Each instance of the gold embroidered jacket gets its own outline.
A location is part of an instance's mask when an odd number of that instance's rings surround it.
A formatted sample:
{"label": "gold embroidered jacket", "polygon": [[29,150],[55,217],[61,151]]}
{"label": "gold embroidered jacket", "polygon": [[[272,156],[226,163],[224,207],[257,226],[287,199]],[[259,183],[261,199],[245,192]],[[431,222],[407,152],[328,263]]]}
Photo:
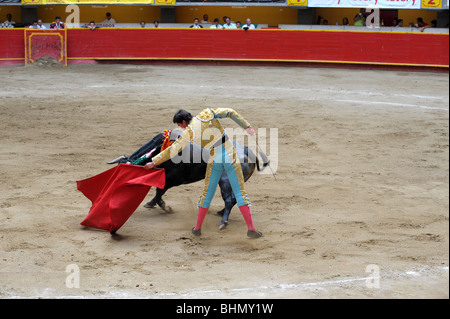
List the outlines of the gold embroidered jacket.
{"label": "gold embroidered jacket", "polygon": [[216,108],[212,109],[208,108],[200,112],[197,116],[193,117],[190,123],[183,132],[180,138],[176,141],[168,148],[159,154],[153,157],[152,161],[157,166],[175,156],[190,142],[196,143],[204,148],[210,148],[221,139],[224,133],[224,129],[218,119],[229,117],[243,129],[247,129],[250,125],[243,117],[234,110],[230,108]]}

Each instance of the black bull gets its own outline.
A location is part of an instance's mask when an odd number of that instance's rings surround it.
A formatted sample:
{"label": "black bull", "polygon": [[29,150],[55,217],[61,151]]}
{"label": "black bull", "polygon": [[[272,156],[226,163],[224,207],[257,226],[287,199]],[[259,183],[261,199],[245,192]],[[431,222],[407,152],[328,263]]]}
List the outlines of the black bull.
{"label": "black bull", "polygon": [[[195,144],[189,143],[189,149],[185,148],[172,160],[167,161],[159,166],[165,169],[165,177],[166,181],[164,189],[156,188],[156,194],[153,199],[143,207],[152,208],[157,205],[166,211],[170,211],[170,208],[166,209],[166,205],[162,197],[166,192],[170,188],[184,184],[194,183],[205,178],[208,157],[210,152]],[[258,171],[262,171],[269,163],[267,156],[262,152],[259,153],[264,163],[261,168],[258,158],[249,148],[234,141],[233,143],[236,149],[241,165],[245,182],[251,177],[256,166]],[[219,229],[223,229],[228,225],[229,215],[232,209],[236,203],[236,199],[225,171],[224,171],[219,181],[220,192],[226,206],[217,213],[222,219]],[[147,143],[141,147],[128,157],[122,156],[108,163],[108,164],[119,163],[130,163],[156,148],[156,152],[151,155],[159,154],[164,138],[161,132],[153,138]],[[180,132],[176,131],[172,131],[171,139],[174,140],[179,137]],[[148,160],[150,162],[151,156]]]}

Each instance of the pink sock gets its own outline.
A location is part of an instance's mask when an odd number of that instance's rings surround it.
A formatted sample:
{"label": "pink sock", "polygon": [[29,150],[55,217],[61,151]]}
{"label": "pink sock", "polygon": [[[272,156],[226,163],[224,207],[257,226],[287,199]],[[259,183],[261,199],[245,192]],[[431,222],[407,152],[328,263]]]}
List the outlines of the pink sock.
{"label": "pink sock", "polygon": [[208,208],[199,207],[199,210],[197,219],[197,223],[194,229],[197,230],[201,229],[203,221],[208,211]]}
{"label": "pink sock", "polygon": [[257,231],[253,223],[253,222],[250,209],[248,205],[242,205],[244,206],[239,206],[239,210],[241,211],[242,216],[243,216],[249,230],[256,231]]}

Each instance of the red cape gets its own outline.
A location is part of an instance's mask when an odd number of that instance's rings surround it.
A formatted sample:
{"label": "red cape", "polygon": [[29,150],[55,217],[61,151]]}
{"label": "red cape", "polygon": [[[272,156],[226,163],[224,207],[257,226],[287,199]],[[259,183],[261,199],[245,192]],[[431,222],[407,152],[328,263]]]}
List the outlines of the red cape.
{"label": "red cape", "polygon": [[95,176],[77,182],[77,189],[83,193],[92,203],[92,206],[87,217],[80,224],[84,226],[97,228],[107,230],[111,233],[115,233],[128,219],[134,212],[143,200],[152,186],[159,188],[164,188],[165,184],[165,173],[164,169],[155,169],[148,171],[141,166],[125,164],[119,164],[119,165]]}

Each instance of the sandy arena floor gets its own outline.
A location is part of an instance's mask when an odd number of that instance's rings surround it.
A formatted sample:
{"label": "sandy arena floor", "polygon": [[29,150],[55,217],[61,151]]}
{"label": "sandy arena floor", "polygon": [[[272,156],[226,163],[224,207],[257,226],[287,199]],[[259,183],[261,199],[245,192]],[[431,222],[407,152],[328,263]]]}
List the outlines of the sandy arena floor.
{"label": "sandy arena floor", "polygon": [[[0,67],[0,188],[0,298],[64,298],[68,297],[133,298],[449,298],[449,74],[283,67],[203,66],[71,65],[67,67]],[[277,176],[256,173],[247,183],[255,224],[265,235],[257,240],[247,239],[245,223],[237,208],[233,208],[229,228],[218,231],[220,219],[213,213],[223,207],[219,191],[204,224],[202,238],[194,237],[189,230],[195,225],[197,203],[204,182],[171,189],[164,198],[175,212],[167,215],[160,209],[151,210],[140,207],[113,238],[108,232],[84,228],[79,224],[88,213],[91,204],[76,188],[76,181],[92,176],[111,168],[105,162],[133,151],[162,130],[173,128],[172,115],[179,108],[186,108],[195,113],[206,107],[234,107],[257,128],[278,128],[278,156],[271,154]],[[71,269],[79,269],[80,287],[70,287]],[[232,120],[224,120],[225,125],[236,127]],[[152,199],[153,188],[145,200]]]}

